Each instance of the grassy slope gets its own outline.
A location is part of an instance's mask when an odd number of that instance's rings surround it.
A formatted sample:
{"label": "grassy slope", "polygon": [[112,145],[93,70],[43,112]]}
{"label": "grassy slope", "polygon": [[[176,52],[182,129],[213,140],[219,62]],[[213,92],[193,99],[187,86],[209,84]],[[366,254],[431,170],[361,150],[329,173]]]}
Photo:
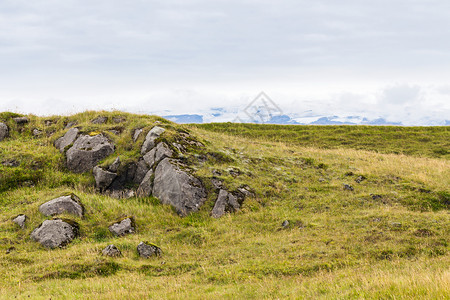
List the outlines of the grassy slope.
{"label": "grassy slope", "polygon": [[[175,215],[171,208],[160,204],[154,199],[115,200],[93,192],[91,175],[69,175],[64,169],[61,156],[50,144],[59,135],[49,138],[35,139],[25,133],[0,143],[1,158],[24,158],[18,168],[26,180],[17,181],[21,188],[15,188],[13,183],[0,194],[0,298],[28,297],[39,298],[125,298],[138,299],[143,297],[168,298],[350,298],[426,298],[433,299],[450,297],[449,222],[450,163],[445,157],[435,158],[431,144],[413,148],[414,156],[378,153],[353,149],[348,145],[335,149],[312,148],[287,137],[288,127],[278,127],[285,136],[282,143],[254,127],[250,139],[234,133],[241,125],[228,124],[226,132],[218,132],[217,128],[190,126],[191,132],[207,141],[208,151],[221,154],[228,162],[210,159],[197,167],[196,174],[202,178],[210,177],[212,170],[221,170],[226,184],[231,188],[246,183],[256,190],[257,198],[246,200],[241,212],[217,220],[209,217],[213,196],[200,212],[182,219]],[[31,242],[28,237],[33,228],[46,219],[37,212],[38,205],[56,196],[73,191],[80,197],[87,209],[87,217],[77,220],[82,226],[81,236],[65,249],[48,251]],[[139,233],[121,238],[113,238],[105,228],[122,215],[136,216]],[[130,130],[138,125],[151,126],[156,118],[113,113],[127,116],[126,130],[117,140],[124,154],[133,157],[135,150],[124,151]],[[135,247],[143,239],[160,245],[163,250],[163,258],[146,260],[137,258]],[[448,129],[429,131],[425,127],[421,134],[444,145],[448,140]],[[98,254],[109,243],[115,243],[125,256],[117,259],[104,258]],[[20,213],[25,213],[31,218],[25,232],[17,229],[10,219]],[[327,145],[329,132],[321,137],[314,127],[306,127],[318,144]],[[1,182],[14,177],[13,168],[1,167]],[[405,137],[397,143],[406,149],[411,139],[404,132],[410,128],[395,128]],[[392,139],[378,145],[378,152],[392,152]],[[72,117],[82,123],[94,118],[97,114],[92,112]],[[238,168],[242,174],[235,178],[226,173],[229,167]],[[343,191],[343,183],[352,184],[354,191]],[[280,226],[283,220],[290,220],[290,227],[283,230]],[[44,119],[34,119],[30,127],[43,124]],[[354,181],[360,174],[368,178],[359,184]],[[54,129],[61,130],[63,120],[59,119]],[[353,127],[338,127],[345,132],[352,131]],[[16,247],[9,255],[5,253],[9,247]],[[366,133],[377,129],[366,127]],[[34,147],[25,147],[23,142],[30,144]],[[382,198],[372,198],[373,193]],[[37,160],[41,165],[33,167]]]}

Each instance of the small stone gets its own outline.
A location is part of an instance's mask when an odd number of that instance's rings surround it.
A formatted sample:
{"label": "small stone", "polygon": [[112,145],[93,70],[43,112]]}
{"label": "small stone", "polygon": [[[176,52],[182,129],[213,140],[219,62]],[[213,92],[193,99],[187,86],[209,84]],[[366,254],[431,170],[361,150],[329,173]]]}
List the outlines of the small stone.
{"label": "small stone", "polygon": [[376,201],[377,200],[381,200],[383,198],[382,195],[376,194],[371,194],[372,199]]}
{"label": "small stone", "polygon": [[33,129],[32,133],[34,137],[38,137],[42,135],[42,131],[36,128],[34,129]]}
{"label": "small stone", "polygon": [[284,228],[290,227],[289,226],[290,224],[288,220],[286,220],[282,222],[281,226]]}
{"label": "small stone", "polygon": [[161,250],[158,246],[151,244],[150,245],[146,243],[142,242],[140,242],[137,247],[137,251],[140,256],[144,258],[148,258],[154,256],[161,256],[162,252]]}
{"label": "small stone", "polygon": [[25,228],[25,224],[27,219],[27,216],[23,214],[21,214],[19,215],[13,219],[14,224],[15,223],[23,229]]}
{"label": "small stone", "polygon": [[240,206],[238,202],[236,197],[232,194],[223,189],[219,190],[219,194],[211,214],[214,218],[218,218],[222,217],[225,213],[226,212],[234,212],[238,210],[239,210]]}
{"label": "small stone", "polygon": [[79,129],[77,128],[72,128],[68,130],[64,136],[57,139],[54,144],[56,148],[58,148],[62,154],[63,151],[64,153],[65,148],[70,145],[74,143],[78,135],[79,131]]}
{"label": "small stone", "polygon": [[366,177],[362,175],[358,176],[355,180],[355,182],[360,183],[366,179]]}
{"label": "small stone", "polygon": [[68,124],[65,126],[65,129],[68,129],[76,125],[78,123],[76,122],[73,121],[73,122],[66,123]]}
{"label": "small stone", "polygon": [[118,116],[120,117],[113,117],[112,120],[114,123],[121,123],[126,121],[126,118],[124,117]]}
{"label": "small stone", "polygon": [[107,122],[108,118],[109,117],[104,116],[100,116],[96,118],[91,121],[91,123],[96,124],[105,124]]}
{"label": "small stone", "polygon": [[390,225],[394,227],[402,227],[402,223],[398,222],[391,222]]}
{"label": "small stone", "polygon": [[29,122],[29,119],[26,117],[17,117],[12,119],[18,124],[21,125],[25,124]]}
{"label": "small stone", "polygon": [[109,228],[110,232],[117,236],[123,236],[129,234],[135,233],[135,228],[134,221],[132,217],[128,217],[117,223],[112,224]]}
{"label": "small stone", "polygon": [[17,248],[13,247],[10,247],[6,250],[5,254],[9,254]]}
{"label": "small stone", "polygon": [[344,190],[353,191],[354,189],[351,185],[345,184],[343,186]]}
{"label": "small stone", "polygon": [[3,166],[10,167],[16,167],[20,165],[20,162],[16,160],[12,159],[4,161],[2,163]]}
{"label": "small stone", "polygon": [[115,245],[111,244],[112,245],[109,245],[105,248],[102,251],[102,255],[112,257],[118,257],[122,256],[121,252]]}

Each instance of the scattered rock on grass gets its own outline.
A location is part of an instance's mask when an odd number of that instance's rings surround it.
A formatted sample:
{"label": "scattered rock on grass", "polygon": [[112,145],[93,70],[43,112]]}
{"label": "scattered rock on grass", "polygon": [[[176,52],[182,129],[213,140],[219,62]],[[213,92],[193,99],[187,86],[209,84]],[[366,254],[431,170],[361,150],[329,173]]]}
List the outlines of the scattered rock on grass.
{"label": "scattered rock on grass", "polygon": [[52,248],[62,247],[66,245],[79,235],[79,225],[73,221],[58,219],[52,220],[46,220],[37,228],[31,233],[31,238],[47,248],[54,249]]}
{"label": "scattered rock on grass", "polygon": [[152,244],[148,244],[144,242],[140,242],[138,246],[137,247],[138,254],[142,257],[147,258],[154,256],[161,256],[162,252],[160,248],[157,246]]}
{"label": "scattered rock on grass", "polygon": [[362,175],[358,176],[355,180],[355,182],[360,183],[366,179],[366,177]]}
{"label": "scattered rock on grass", "polygon": [[7,137],[9,136],[9,129],[7,125],[3,123],[0,122],[0,141],[1,141]]}
{"label": "scattered rock on grass", "polygon": [[118,257],[122,256],[121,252],[115,245],[111,244],[112,245],[109,245],[105,248],[102,251],[102,255],[112,257]]}
{"label": "scattered rock on grass", "polygon": [[344,190],[353,191],[354,189],[351,185],[345,184],[344,183],[343,188]]}
{"label": "scattered rock on grass", "polygon": [[15,223],[23,229],[25,228],[25,224],[27,219],[27,216],[23,214],[21,214],[19,215],[13,219],[14,224]]}
{"label": "scattered rock on grass", "polygon": [[286,220],[282,222],[281,226],[284,228],[288,228],[290,224],[288,220]]}
{"label": "scattered rock on grass", "polygon": [[12,119],[19,125],[22,125],[28,123],[29,121],[30,120],[26,117],[16,117]]}
{"label": "scattered rock on grass", "polygon": [[133,142],[136,142],[140,135],[143,131],[143,129],[141,128],[134,130],[133,137]]}
{"label": "scattered rock on grass", "polygon": [[67,213],[72,214],[81,218],[84,214],[84,209],[79,199],[76,195],[72,194],[66,196],[62,196],[49,201],[43,204],[39,207],[39,211],[43,214],[47,216],[51,216],[58,215],[63,213]]}
{"label": "scattered rock on grass", "polygon": [[134,221],[132,217],[127,217],[119,222],[115,223],[110,226],[109,227],[110,232],[117,236],[123,236],[129,234],[135,233],[135,226]]}
{"label": "scattered rock on grass", "polygon": [[238,202],[236,197],[232,194],[223,189],[219,190],[219,194],[213,209],[212,211],[212,215],[214,218],[218,218],[222,217],[225,213],[226,212],[233,212],[239,210],[240,206]]}
{"label": "scattered rock on grass", "polygon": [[104,116],[100,116],[96,118],[92,120],[91,119],[91,123],[96,124],[105,124],[107,122],[108,118],[109,117]]}

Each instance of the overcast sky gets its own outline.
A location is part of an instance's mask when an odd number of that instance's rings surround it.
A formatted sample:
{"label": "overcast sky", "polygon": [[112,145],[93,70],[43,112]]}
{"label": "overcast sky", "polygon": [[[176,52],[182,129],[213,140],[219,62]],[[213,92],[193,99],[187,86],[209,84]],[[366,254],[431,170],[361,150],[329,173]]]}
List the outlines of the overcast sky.
{"label": "overcast sky", "polygon": [[237,108],[246,106],[260,91],[264,91],[287,113],[303,114],[311,109],[318,114],[364,114],[370,117],[383,117],[409,124],[419,124],[428,119],[441,120],[450,119],[450,0],[342,0],[282,0],[276,1],[256,0],[172,0],[158,1],[136,0],[119,1],[109,0],[1,0],[0,8],[0,109],[44,115],[56,113],[71,113],[88,109],[119,109],[138,112],[175,113],[196,113],[211,107],[228,106]]}

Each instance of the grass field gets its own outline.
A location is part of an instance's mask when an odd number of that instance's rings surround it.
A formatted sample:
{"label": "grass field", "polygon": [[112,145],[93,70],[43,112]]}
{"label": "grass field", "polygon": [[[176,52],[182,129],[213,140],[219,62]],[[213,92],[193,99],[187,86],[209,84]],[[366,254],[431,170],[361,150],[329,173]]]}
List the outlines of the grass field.
{"label": "grass field", "polygon": [[[69,117],[38,118],[30,115],[31,122],[23,128],[15,127],[7,114],[0,114],[0,120],[6,121],[13,131],[11,137],[0,143],[0,161],[17,159],[21,165],[14,167],[0,166],[0,298],[66,299],[182,299],[427,299],[450,299],[450,257],[449,253],[450,219],[450,172],[449,149],[450,133],[447,127],[287,126],[234,124],[177,125],[153,116],[140,116],[116,112],[87,112]],[[216,219],[209,217],[216,195],[210,194],[207,202],[199,212],[182,219],[169,207],[152,198],[114,199],[95,192],[92,174],[72,174],[65,169],[63,157],[52,145],[53,141],[64,133],[64,122],[75,120],[88,131],[106,132],[118,124],[93,125],[88,122],[98,115],[119,116],[126,118],[119,136],[111,135],[121,156],[132,159],[138,155],[139,143],[131,145],[132,129],[143,126],[149,129],[156,120],[176,131],[187,131],[206,145],[205,153],[215,154],[194,164],[195,174],[207,184],[213,173],[219,171],[226,186],[231,190],[245,183],[255,191],[255,197],[247,198],[239,212]],[[46,218],[36,211],[41,203],[68,192],[77,193],[87,210],[85,218],[74,218],[81,226],[81,236],[64,249],[46,250],[28,238],[31,231]],[[125,214],[135,216],[138,233],[119,238],[112,236],[107,229],[108,225]],[[137,257],[136,246],[142,240],[158,244],[164,253],[161,258],[145,259]],[[123,258],[108,258],[101,256],[101,249],[112,243],[122,250]],[[23,212],[31,218],[25,230],[20,230],[10,219]],[[37,138],[31,134],[32,128],[39,128],[47,134]],[[344,184],[352,185],[354,191],[343,189]],[[51,119],[56,122],[45,126],[45,121]],[[287,227],[280,226],[286,220],[290,221]]]}

